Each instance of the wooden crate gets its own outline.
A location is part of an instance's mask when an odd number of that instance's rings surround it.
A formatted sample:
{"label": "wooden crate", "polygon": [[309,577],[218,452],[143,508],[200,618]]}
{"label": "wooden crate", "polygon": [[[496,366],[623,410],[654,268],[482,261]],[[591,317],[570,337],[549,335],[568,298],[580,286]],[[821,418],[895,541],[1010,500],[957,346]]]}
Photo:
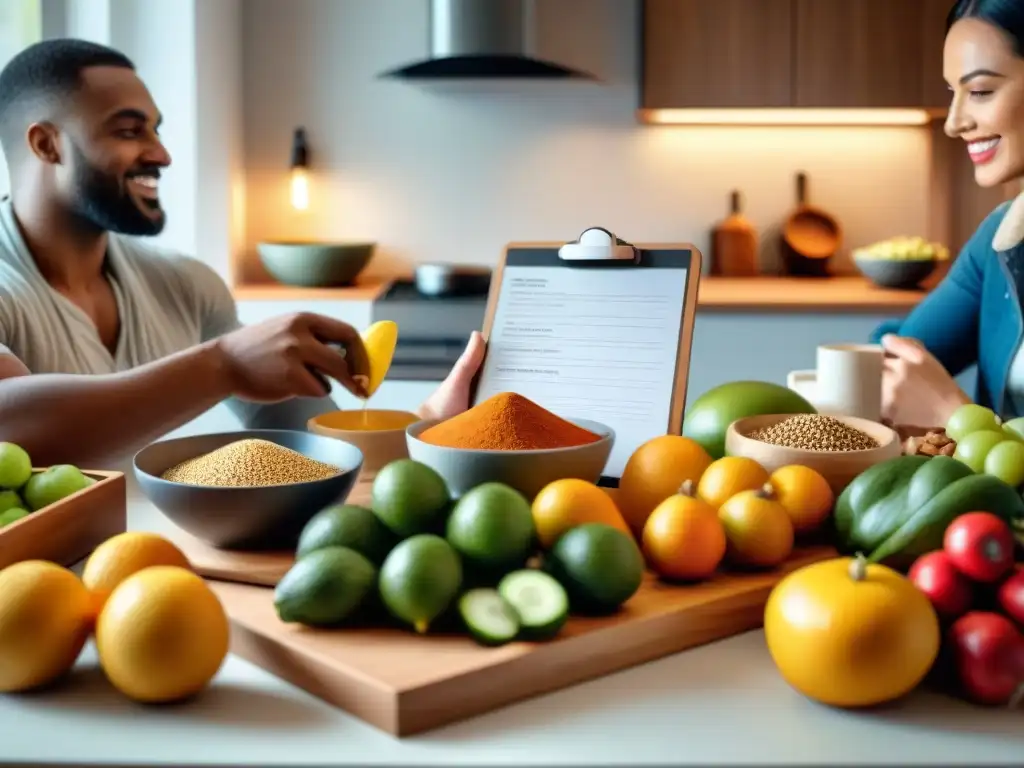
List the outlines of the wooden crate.
{"label": "wooden crate", "polygon": [[420,636],[398,629],[354,629],[318,630],[282,623],[275,613],[272,588],[212,580],[211,586],[220,598],[232,622],[232,652],[392,735],[404,737],[475,716],[511,703],[565,687],[762,626],[764,606],[772,587],[789,571],[836,555],[830,547],[800,549],[780,569],[762,573],[723,573],[694,586],[668,586],[648,574],[639,592],[615,615],[599,618],[572,617],[556,640],[539,643],[516,642],[499,648],[483,648],[462,634]]}
{"label": "wooden crate", "polygon": [[96,483],[16,522],[0,529],[0,568],[23,560],[40,559],[70,566],[83,559],[105,540],[126,530],[127,524],[126,482],[123,473],[91,470],[82,470],[86,475],[96,480]]}

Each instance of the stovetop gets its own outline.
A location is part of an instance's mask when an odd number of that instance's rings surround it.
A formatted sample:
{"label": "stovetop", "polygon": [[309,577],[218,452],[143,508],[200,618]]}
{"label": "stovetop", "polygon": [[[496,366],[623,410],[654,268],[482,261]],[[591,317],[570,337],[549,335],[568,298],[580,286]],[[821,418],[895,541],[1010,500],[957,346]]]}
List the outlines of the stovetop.
{"label": "stovetop", "polygon": [[393,302],[416,302],[445,303],[452,302],[461,304],[466,303],[481,303],[486,306],[487,296],[485,292],[477,295],[455,296],[431,296],[420,293],[416,287],[414,280],[403,278],[395,280],[387,291],[375,301],[388,303]]}

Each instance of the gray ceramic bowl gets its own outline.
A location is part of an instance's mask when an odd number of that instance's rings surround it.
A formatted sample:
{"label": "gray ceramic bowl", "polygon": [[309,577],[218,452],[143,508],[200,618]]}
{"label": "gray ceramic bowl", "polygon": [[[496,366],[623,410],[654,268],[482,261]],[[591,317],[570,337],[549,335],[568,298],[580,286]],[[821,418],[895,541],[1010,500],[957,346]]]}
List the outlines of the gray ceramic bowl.
{"label": "gray ceramic bowl", "polygon": [[491,481],[502,482],[518,490],[531,500],[548,483],[565,478],[578,478],[597,483],[608,461],[614,442],[614,432],[610,427],[593,421],[572,419],[573,423],[603,436],[601,440],[586,445],[566,448],[524,451],[471,450],[437,446],[420,440],[418,436],[439,420],[420,421],[409,426],[406,431],[409,458],[430,466],[442,476],[454,497],[458,497],[479,484]]}
{"label": "gray ceramic bowl", "polygon": [[256,247],[263,265],[269,274],[279,282],[288,285],[306,287],[333,287],[350,285],[369,263],[375,248],[374,243],[261,242]]}
{"label": "gray ceramic bowl", "polygon": [[[144,494],[165,516],[182,529],[213,546],[226,549],[277,550],[294,548],[303,527],[316,512],[329,505],[346,499],[357,479],[363,460],[362,452],[350,443],[301,431],[279,430],[248,430],[168,439],[151,444],[136,454],[133,463],[135,475]],[[174,465],[242,439],[264,439],[296,451],[312,459],[337,466],[343,470],[339,475],[322,480],[287,485],[255,487],[209,487],[184,484],[163,480],[160,475]]]}
{"label": "gray ceramic bowl", "polygon": [[937,263],[936,259],[914,260],[904,260],[869,258],[863,258],[855,256],[854,262],[863,275],[878,286],[896,289],[910,289],[916,287],[935,270]]}

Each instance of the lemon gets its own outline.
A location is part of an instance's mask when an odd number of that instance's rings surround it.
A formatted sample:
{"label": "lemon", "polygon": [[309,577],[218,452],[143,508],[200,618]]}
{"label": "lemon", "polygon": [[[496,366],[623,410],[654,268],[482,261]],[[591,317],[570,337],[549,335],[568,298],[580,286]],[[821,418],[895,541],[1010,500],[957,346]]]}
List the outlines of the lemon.
{"label": "lemon", "polygon": [[83,571],[82,581],[93,594],[97,609],[101,609],[112,590],[128,577],[144,568],[158,565],[175,566],[190,569],[190,565],[185,555],[171,542],[156,534],[144,532],[125,532],[106,540],[90,556]]}
{"label": "lemon", "polygon": [[66,568],[46,561],[30,560],[13,564],[0,571],[0,692],[13,692],[26,690],[50,683],[68,671],[74,664],[88,638],[92,624],[93,610],[91,596],[77,576]]}
{"label": "lemon", "polygon": [[229,621],[219,600],[199,575],[179,566],[151,566],[126,577],[111,593],[97,619],[95,637],[100,664],[111,684],[126,696],[140,702],[157,703],[176,701],[195,695],[207,686],[219,670],[228,652],[229,640]]}

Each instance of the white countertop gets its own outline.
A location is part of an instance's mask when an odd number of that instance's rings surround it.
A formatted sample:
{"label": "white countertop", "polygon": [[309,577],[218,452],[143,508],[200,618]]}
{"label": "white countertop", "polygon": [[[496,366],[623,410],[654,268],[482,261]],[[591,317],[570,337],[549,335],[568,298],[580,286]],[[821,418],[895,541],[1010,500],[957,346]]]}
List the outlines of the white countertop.
{"label": "white countertop", "polygon": [[[686,652],[402,741],[379,731],[239,659],[231,656],[208,691],[192,702],[174,707],[142,707],[125,700],[104,682],[90,644],[69,681],[52,692],[0,697],[0,763],[179,765],[618,765],[713,763],[971,764],[1019,764],[1024,754],[1024,712],[984,710],[929,693],[916,693],[900,704],[875,712],[854,713],[832,710],[809,702],[786,687],[771,663],[760,630]],[[130,503],[130,527],[159,530],[167,524],[144,500]]]}

